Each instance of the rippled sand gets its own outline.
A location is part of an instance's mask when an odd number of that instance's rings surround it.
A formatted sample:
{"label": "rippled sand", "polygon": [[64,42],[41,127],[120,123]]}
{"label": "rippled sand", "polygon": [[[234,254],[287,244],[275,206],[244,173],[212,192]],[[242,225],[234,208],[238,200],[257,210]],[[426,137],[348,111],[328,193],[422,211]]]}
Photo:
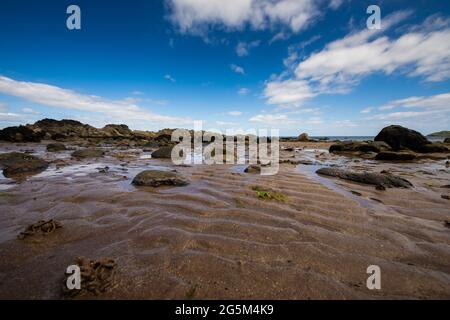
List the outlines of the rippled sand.
{"label": "rippled sand", "polygon": [[[54,163],[48,170],[17,185],[9,181],[3,181],[8,187],[0,195],[0,298],[61,298],[61,287],[65,268],[81,255],[92,259],[110,257],[116,259],[118,266],[115,286],[103,295],[84,298],[167,299],[179,298],[210,299],[355,299],[378,298],[450,298],[450,230],[444,226],[444,220],[450,220],[450,201],[439,197],[450,190],[439,187],[450,183],[450,173],[440,161],[429,164],[376,164],[356,162],[312,150],[280,153],[284,159],[320,159],[362,170],[380,171],[387,168],[401,173],[415,185],[415,189],[378,191],[372,186],[367,186],[314,176],[312,166],[283,164],[275,177],[243,173],[243,166],[217,165],[173,166],[169,160],[149,159],[141,154],[123,161],[107,155],[102,159],[81,162],[70,160],[65,153],[58,155],[45,153],[43,144],[12,147],[0,145],[2,151],[11,148],[33,149],[46,158],[62,158],[66,163],[57,170]],[[147,168],[175,169],[192,181],[187,187],[153,189],[149,188],[136,189],[130,183],[135,174]],[[16,239],[18,233],[37,220],[50,218],[60,221],[65,227],[46,237],[20,241]],[[251,187],[255,184],[279,191],[289,198],[285,203],[258,199]],[[366,286],[368,265],[380,265],[382,290],[368,290]],[[417,166],[422,166],[434,175],[417,173]],[[97,167],[110,167],[109,173],[99,173]]]}

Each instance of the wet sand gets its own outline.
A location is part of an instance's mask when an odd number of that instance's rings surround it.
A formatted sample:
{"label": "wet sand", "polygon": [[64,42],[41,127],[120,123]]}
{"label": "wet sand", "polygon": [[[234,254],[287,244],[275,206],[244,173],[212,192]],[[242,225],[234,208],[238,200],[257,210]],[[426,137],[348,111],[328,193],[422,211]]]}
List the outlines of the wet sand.
{"label": "wet sand", "polygon": [[[89,295],[78,298],[102,299],[354,299],[409,298],[413,299],[450,298],[450,229],[444,226],[444,220],[450,220],[450,201],[441,198],[441,194],[450,194],[442,185],[450,184],[450,171],[443,160],[423,160],[419,163],[397,164],[355,160],[327,154],[328,143],[310,144],[295,143],[295,151],[281,151],[281,159],[303,159],[315,161],[313,166],[282,164],[276,176],[243,173],[243,166],[223,165],[174,166],[170,160],[149,159],[148,154],[135,150],[108,151],[104,158],[78,161],[69,158],[69,153],[45,153],[45,144],[0,144],[0,151],[27,149],[54,162],[46,171],[18,183],[0,177],[0,299],[61,299],[64,270],[81,255],[94,260],[106,257],[114,258],[118,265],[114,287],[99,296]],[[388,170],[405,177],[415,185],[414,189],[390,189],[378,192],[374,187],[316,176],[313,170],[323,165],[336,165],[376,172]],[[191,180],[189,186],[172,188],[136,188],[131,185],[132,178],[139,172],[149,168],[176,170]],[[64,226],[48,236],[19,241],[16,236],[29,225],[41,219],[56,219]],[[288,197],[286,202],[257,199],[252,188],[255,184],[276,190]],[[368,290],[366,286],[368,265],[380,265],[382,290]],[[135,152],[135,157],[117,159],[110,152]],[[98,168],[110,167],[107,173],[100,173]],[[283,143],[282,148],[293,145]]]}

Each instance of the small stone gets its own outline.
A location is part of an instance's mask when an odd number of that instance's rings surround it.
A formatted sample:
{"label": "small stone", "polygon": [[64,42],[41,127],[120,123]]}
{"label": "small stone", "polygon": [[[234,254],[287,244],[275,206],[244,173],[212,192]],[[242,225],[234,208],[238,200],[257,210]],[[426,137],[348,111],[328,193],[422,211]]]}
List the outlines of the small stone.
{"label": "small stone", "polygon": [[174,172],[155,170],[147,170],[140,173],[133,179],[132,183],[137,186],[149,186],[153,187],[166,186],[185,186],[189,184],[189,181],[178,173]]}
{"label": "small stone", "polygon": [[249,173],[260,173],[261,171],[261,167],[257,165],[250,165],[246,168],[245,168],[244,172]]}

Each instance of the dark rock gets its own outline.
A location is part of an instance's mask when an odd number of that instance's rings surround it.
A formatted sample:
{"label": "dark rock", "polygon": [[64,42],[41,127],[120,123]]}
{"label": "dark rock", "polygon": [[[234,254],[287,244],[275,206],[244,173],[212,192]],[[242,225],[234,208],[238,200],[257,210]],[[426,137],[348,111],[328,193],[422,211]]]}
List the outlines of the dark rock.
{"label": "dark rock", "polygon": [[385,191],[386,189],[387,188],[383,185],[377,185],[375,189],[379,191]]}
{"label": "dark rock", "polygon": [[374,141],[383,141],[390,145],[391,149],[398,150],[404,148],[410,149],[414,151],[419,151],[419,148],[425,145],[431,143],[422,134],[416,131],[396,125],[392,125],[382,129],[379,134],[375,137]]}
{"label": "dark rock", "polygon": [[448,195],[441,195],[441,198],[446,200],[450,200],[450,196]]}
{"label": "dark rock", "polygon": [[317,169],[316,173],[328,176],[336,177],[342,179],[357,182],[359,183],[375,185],[375,186],[382,185],[389,188],[389,187],[408,188],[412,187],[411,183],[405,179],[393,175],[372,173],[365,172],[363,173],[359,173],[336,168],[322,168],[318,170]]}
{"label": "dark rock", "polygon": [[449,143],[450,145],[450,138],[446,138],[444,141],[444,143]]}
{"label": "dark rock", "polygon": [[104,127],[101,130],[109,135],[109,136],[114,137],[128,137],[132,135],[132,132],[127,125],[122,124],[118,125],[113,124],[109,124]]}
{"label": "dark rock", "polygon": [[4,169],[3,173],[5,177],[10,177],[21,174],[33,174],[38,173],[45,170],[48,166],[47,162],[35,156],[23,153],[13,152],[12,153],[0,154],[0,166]]}
{"label": "dark rock", "polygon": [[348,152],[359,152],[366,153],[373,152],[377,153],[384,149],[390,148],[388,147],[390,146],[380,143],[382,144],[375,142],[366,142],[346,141],[348,142],[344,142],[337,144],[331,145],[329,149],[330,154],[331,153]]}
{"label": "dark rock", "polygon": [[100,149],[90,148],[88,149],[86,149],[78,150],[72,153],[72,157],[77,158],[96,158],[101,157],[104,155],[104,151]]}
{"label": "dark rock", "polygon": [[396,152],[385,151],[378,153],[376,157],[375,158],[376,160],[393,161],[410,161],[415,159],[416,155],[412,153],[404,152]]}
{"label": "dark rock", "polygon": [[158,187],[163,185],[172,186],[184,186],[189,184],[188,180],[179,174],[175,172],[164,171],[154,170],[147,170],[140,173],[133,179],[132,183],[137,186],[145,186]]}
{"label": "dark rock", "polygon": [[249,173],[260,173],[261,171],[261,167],[257,165],[250,165],[246,168],[245,168],[244,172]]}
{"label": "dark rock", "polygon": [[42,132],[33,130],[28,127],[24,126],[16,126],[14,127],[10,127],[0,130],[0,140],[11,142],[40,142],[44,135]]}
{"label": "dark rock", "polygon": [[299,135],[298,140],[298,141],[303,142],[307,142],[309,141],[309,137],[307,133],[303,133]]}
{"label": "dark rock", "polygon": [[33,124],[32,127],[40,130],[46,134],[46,138],[57,140],[74,139],[106,136],[100,130],[93,127],[89,125],[73,120],[66,120],[43,119]]}
{"label": "dark rock", "polygon": [[47,145],[47,151],[52,152],[57,152],[67,150],[64,144],[60,143],[52,143]]}
{"label": "dark rock", "polygon": [[431,143],[419,147],[418,150],[418,152],[423,153],[446,153],[450,151],[448,148],[448,147],[441,143]]}
{"label": "dark rock", "polygon": [[169,146],[164,146],[166,147],[162,147],[155,151],[151,154],[152,158],[156,158],[171,159],[171,155],[173,147]]}

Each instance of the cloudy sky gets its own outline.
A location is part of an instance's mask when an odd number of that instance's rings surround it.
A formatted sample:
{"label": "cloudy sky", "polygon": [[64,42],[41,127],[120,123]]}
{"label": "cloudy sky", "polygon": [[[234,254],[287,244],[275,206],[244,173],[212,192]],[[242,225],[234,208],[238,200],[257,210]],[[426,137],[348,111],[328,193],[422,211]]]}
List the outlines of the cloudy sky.
{"label": "cloudy sky", "polygon": [[[167,127],[193,127],[193,120],[203,120],[206,129],[223,129],[278,128],[283,135],[297,135],[301,132],[308,132],[312,135],[373,135],[386,125],[399,124],[427,133],[440,130],[450,130],[450,2],[439,0],[401,0],[379,1],[343,0],[165,0],[158,1],[130,0],[103,1],[99,0],[42,1],[2,0],[0,4],[0,127],[29,123],[45,117],[58,119],[69,118],[98,126],[108,123],[124,123],[135,129],[155,130]],[[81,7],[81,30],[68,30],[66,26],[66,9],[71,3]],[[381,7],[381,30],[371,30],[366,27],[367,7],[373,3]]]}

